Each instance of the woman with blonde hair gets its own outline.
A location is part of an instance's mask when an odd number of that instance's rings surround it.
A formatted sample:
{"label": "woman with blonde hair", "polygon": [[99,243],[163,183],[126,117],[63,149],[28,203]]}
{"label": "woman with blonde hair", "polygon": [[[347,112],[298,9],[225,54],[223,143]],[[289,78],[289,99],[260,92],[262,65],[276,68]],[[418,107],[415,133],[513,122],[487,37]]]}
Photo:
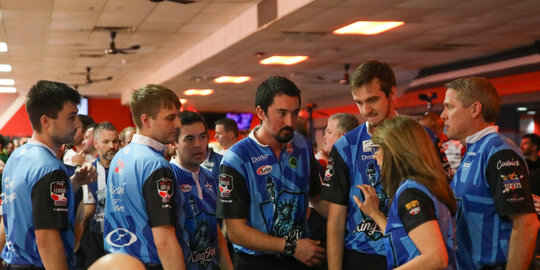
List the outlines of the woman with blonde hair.
{"label": "woman with blonde hair", "polygon": [[385,245],[387,256],[388,269],[455,269],[455,256],[453,236],[454,226],[454,215],[457,207],[455,199],[447,180],[433,143],[423,127],[415,120],[406,116],[396,116],[383,122],[374,133],[372,137],[374,157],[381,168],[380,178],[387,195],[391,198],[388,219],[379,209],[379,202],[375,190],[369,185],[357,186],[363,193],[363,200],[354,195],[354,200],[363,213],[370,216],[381,228],[385,228]]}

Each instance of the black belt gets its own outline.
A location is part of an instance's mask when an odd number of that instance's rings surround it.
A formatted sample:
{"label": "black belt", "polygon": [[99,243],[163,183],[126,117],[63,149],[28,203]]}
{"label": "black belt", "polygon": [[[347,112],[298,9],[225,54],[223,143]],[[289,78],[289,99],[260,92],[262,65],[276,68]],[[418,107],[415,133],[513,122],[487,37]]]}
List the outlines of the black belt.
{"label": "black belt", "polygon": [[12,269],[24,269],[41,270],[45,270],[45,268],[43,267],[32,265],[22,265],[10,264],[4,263],[3,269],[7,270]]}

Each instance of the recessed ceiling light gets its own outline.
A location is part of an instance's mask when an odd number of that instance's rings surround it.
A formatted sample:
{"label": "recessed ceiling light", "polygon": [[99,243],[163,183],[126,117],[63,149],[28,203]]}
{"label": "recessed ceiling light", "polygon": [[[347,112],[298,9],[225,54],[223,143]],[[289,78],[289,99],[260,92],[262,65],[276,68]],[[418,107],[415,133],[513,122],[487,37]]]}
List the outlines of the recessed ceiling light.
{"label": "recessed ceiling light", "polygon": [[184,99],[180,98],[179,101],[182,103],[180,104],[184,104],[188,102],[188,99]]}
{"label": "recessed ceiling light", "polygon": [[0,52],[6,52],[8,51],[7,44],[4,42],[0,42]]}
{"label": "recessed ceiling light", "polygon": [[404,24],[404,22],[394,21],[358,21],[351,24],[338,29],[332,32],[335,34],[354,34],[369,35],[373,35],[381,33],[400,26]]}
{"label": "recessed ceiling light", "polygon": [[0,93],[14,93],[16,92],[16,88],[14,87],[0,87]]}
{"label": "recessed ceiling light", "polygon": [[536,113],[536,111],[528,111],[527,114],[530,115],[535,115]]}
{"label": "recessed ceiling light", "polygon": [[304,61],[308,59],[308,56],[274,56],[266,58],[260,61],[260,64],[267,65],[275,64],[280,65],[292,65]]}
{"label": "recessed ceiling light", "polygon": [[212,89],[189,89],[183,92],[184,93],[182,94],[190,96],[193,95],[197,95],[204,96],[212,94],[215,91]]}
{"label": "recessed ceiling light", "polygon": [[527,111],[527,107],[517,107],[517,111]]}
{"label": "recessed ceiling light", "polygon": [[12,70],[11,65],[7,64],[0,64],[0,72],[10,72]]}
{"label": "recessed ceiling light", "polygon": [[215,83],[236,83],[238,84],[246,82],[250,80],[252,78],[249,76],[221,76],[215,79],[214,80]]}
{"label": "recessed ceiling light", "polygon": [[11,86],[15,84],[14,80],[12,79],[0,79],[0,85]]}

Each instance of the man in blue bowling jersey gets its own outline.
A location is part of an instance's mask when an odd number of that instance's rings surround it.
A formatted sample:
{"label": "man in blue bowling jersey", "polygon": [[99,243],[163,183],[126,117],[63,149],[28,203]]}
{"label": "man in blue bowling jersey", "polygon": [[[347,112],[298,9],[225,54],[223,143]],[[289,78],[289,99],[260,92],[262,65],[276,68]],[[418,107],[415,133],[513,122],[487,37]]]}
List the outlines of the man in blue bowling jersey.
{"label": "man in blue bowling jersey", "polygon": [[182,125],[176,144],[176,157],[170,161],[176,177],[179,192],[183,193],[183,212],[184,242],[183,250],[187,269],[195,270],[204,269],[212,270],[219,266],[223,270],[228,269],[232,270],[232,264],[224,237],[217,223],[216,216],[217,178],[208,170],[204,169],[201,165],[205,158],[208,141],[208,135],[206,123],[202,115],[196,112],[184,111],[179,114]]}
{"label": "man in blue bowling jersey", "polygon": [[126,253],[135,257],[145,263],[148,269],[186,269],[179,240],[176,235],[181,229],[177,224],[177,214],[182,205],[170,163],[164,159],[163,155],[168,143],[174,142],[178,134],[181,124],[178,116],[181,106],[178,98],[170,89],[157,85],[147,85],[133,92],[130,98],[130,107],[133,121],[137,127],[137,132],[133,137],[131,143],[119,151],[112,160],[107,181],[107,192],[105,208],[104,239],[105,250],[112,253]]}
{"label": "man in blue bowling jersey", "polygon": [[2,180],[4,190],[2,207],[6,236],[6,243],[1,255],[8,269],[75,269],[73,232],[75,215],[73,193],[83,184],[88,183],[87,179],[96,176],[90,163],[76,169],[70,181],[64,164],[55,155],[62,144],[71,142],[80,124],[76,119],[81,96],[77,91],[62,83],[47,81],[38,81],[29,91],[26,101],[26,107],[33,130],[32,138],[28,143],[14,151],[5,168]]}
{"label": "man in blue bowling jersey", "polygon": [[458,205],[456,217],[456,252],[458,269],[504,269],[526,269],[532,257],[537,232],[539,224],[534,211],[526,165],[518,147],[512,142],[498,132],[498,128],[494,123],[500,110],[500,99],[496,90],[490,82],[481,77],[469,77],[471,78],[458,79],[446,84],[447,91],[444,101],[444,110],[441,117],[444,121],[448,138],[461,141],[465,145],[467,150],[451,183]]}
{"label": "man in blue bowling jersey", "polygon": [[120,143],[118,132],[115,126],[111,123],[107,121],[98,124],[93,129],[94,135],[93,144],[98,153],[98,157],[93,164],[97,172],[97,181],[82,187],[83,191],[83,213],[77,213],[82,215],[82,222],[84,229],[80,245],[80,251],[83,268],[86,269],[99,258],[107,254],[104,248],[103,239],[104,213],[105,209],[107,177],[111,161],[119,149]]}
{"label": "man in blue bowling jersey", "polygon": [[341,137],[332,147],[324,179],[321,198],[330,202],[327,226],[327,238],[328,260],[329,269],[357,269],[360,264],[368,269],[386,269],[386,262],[382,231],[377,225],[374,220],[362,213],[353,200],[353,195],[363,198],[356,186],[364,184],[373,186],[377,192],[381,212],[387,215],[388,211],[387,207],[388,199],[379,180],[379,168],[373,155],[372,149],[371,134],[383,120],[396,116],[393,101],[396,91],[396,79],[394,73],[388,64],[377,61],[368,61],[359,66],[353,75],[351,82],[351,93],[361,115],[368,121]]}
{"label": "man in blue bowling jersey", "polygon": [[[300,91],[293,82],[283,77],[270,77],[258,87],[255,98],[256,114],[262,122],[246,138],[236,143],[226,152],[220,167],[218,206],[218,216],[224,218],[230,240],[234,245],[237,256],[234,269],[302,269],[308,266],[320,264],[325,255],[325,250],[317,245],[321,243],[307,238],[307,220],[308,198],[314,199],[320,188],[320,178],[316,169],[316,162],[309,142],[294,130],[300,107]],[[312,200],[316,209],[322,210],[318,201]]]}

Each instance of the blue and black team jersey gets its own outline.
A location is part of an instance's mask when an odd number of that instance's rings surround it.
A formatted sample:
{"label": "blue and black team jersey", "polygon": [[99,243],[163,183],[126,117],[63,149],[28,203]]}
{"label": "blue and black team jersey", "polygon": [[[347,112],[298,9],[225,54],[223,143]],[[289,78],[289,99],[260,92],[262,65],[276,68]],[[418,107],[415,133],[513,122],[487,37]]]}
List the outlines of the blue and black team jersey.
{"label": "blue and black team jersey", "polygon": [[419,225],[431,220],[437,220],[448,254],[448,267],[445,269],[455,269],[454,228],[454,220],[446,206],[442,203],[423,185],[413,180],[405,180],[397,190],[389,210],[387,225],[385,231],[385,236],[384,240],[386,251],[388,269],[393,269],[402,265],[420,255],[420,252],[409,236],[408,233]]}
{"label": "blue and black team jersey", "polygon": [[[346,229],[344,243],[346,249],[368,254],[385,255],[382,232],[372,218],[363,214],[354,201],[353,196],[357,196],[363,200],[363,193],[355,186],[364,184],[373,186],[379,198],[379,205],[380,211],[387,215],[388,211],[388,198],[379,179],[380,170],[373,155],[371,136],[368,132],[368,123],[366,122],[343,136],[335,143],[331,151],[323,183],[321,198],[335,204],[347,206]],[[445,155],[437,152],[443,166],[447,162],[449,170],[445,170],[448,177],[453,174]],[[437,137],[431,132],[426,130],[437,149]]]}
{"label": "blue and black team jersey", "polygon": [[156,226],[177,224],[176,215],[178,207],[183,206],[177,191],[176,183],[170,164],[162,157],[165,146],[150,138],[136,134],[129,145],[121,149],[115,156],[111,162],[108,179],[105,209],[104,238],[105,249],[112,253],[124,253],[134,256],[144,263],[161,264],[155,245],[151,228]]}
{"label": "blue and black team jersey", "polygon": [[208,154],[207,159],[200,165],[210,171],[214,175],[216,180],[219,176],[219,168],[221,161],[224,157],[222,155],[215,152],[213,150],[210,146],[208,149]]}
{"label": "blue and black team jersey", "polygon": [[330,202],[347,206],[346,229],[344,243],[346,249],[354,250],[362,253],[382,255],[386,255],[382,239],[383,235],[382,232],[375,222],[368,216],[363,214],[354,201],[352,196],[357,196],[363,200],[363,193],[355,186],[364,184],[373,186],[375,189],[379,198],[379,203],[380,209],[386,216],[388,212],[388,199],[379,180],[379,168],[373,156],[371,136],[368,132],[368,127],[365,123],[341,137],[334,145],[331,151],[326,172],[324,177],[321,198]]}
{"label": "blue and black team jersey", "polygon": [[[298,239],[307,237],[307,220],[308,198],[310,194],[316,194],[320,185],[320,179],[316,170],[314,157],[309,143],[301,134],[295,133],[290,143],[285,145],[278,159],[270,147],[259,143],[254,135],[255,130],[246,138],[233,145],[226,153],[220,167],[219,188],[217,210],[219,218],[247,218],[247,225],[269,235],[287,239],[293,238]],[[259,255],[264,253],[256,251],[237,245],[233,245],[237,251],[254,255]]]}
{"label": "blue and black team jersey", "polygon": [[182,246],[187,269],[194,270],[203,269],[214,270],[218,263],[216,254],[218,243],[216,212],[217,181],[211,172],[201,167],[198,173],[193,173],[183,168],[174,158],[171,162],[177,183],[178,188],[178,192],[183,194],[183,214],[185,217],[181,225],[184,229],[183,237],[184,239]]}
{"label": "blue and black team jersey", "polygon": [[479,269],[487,265],[505,264],[507,260],[510,236],[512,228],[512,222],[508,215],[519,213],[534,213],[534,211],[528,178],[527,168],[518,148],[509,139],[498,133],[496,127],[491,126],[467,138],[467,150],[459,168],[451,184],[457,200],[458,208],[456,219],[457,260],[459,269]]}
{"label": "blue and black team jersey", "polygon": [[74,252],[74,238],[73,234],[74,222],[74,210],[73,191],[64,164],[57,159],[53,151],[40,142],[32,140],[14,151],[4,169],[2,184],[4,191],[2,199],[3,217],[6,233],[6,243],[2,252],[2,259],[9,264],[23,264],[44,267],[36,245],[35,230],[40,229],[59,229],[62,240],[69,269],[75,269]]}

